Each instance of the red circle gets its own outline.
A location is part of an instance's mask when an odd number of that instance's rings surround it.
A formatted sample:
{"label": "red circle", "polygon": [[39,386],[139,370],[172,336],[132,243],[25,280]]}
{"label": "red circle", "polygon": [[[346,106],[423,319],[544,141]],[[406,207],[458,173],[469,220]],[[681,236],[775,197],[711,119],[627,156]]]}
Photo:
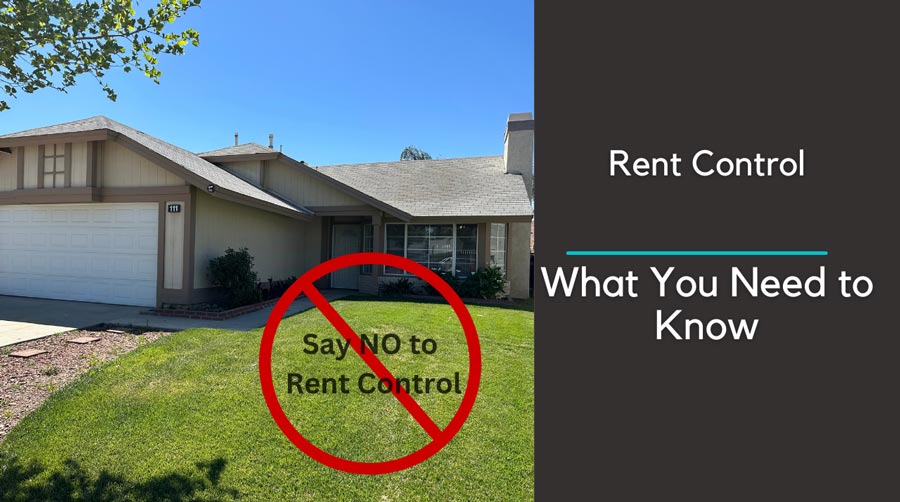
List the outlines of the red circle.
{"label": "red circle", "polygon": [[[259,353],[259,370],[262,392],[271,415],[285,436],[299,449],[318,462],[344,472],[362,474],[384,474],[403,470],[418,464],[429,458],[442,449],[459,431],[473,408],[479,387],[482,367],[480,344],[473,320],[459,296],[447,283],[432,271],[418,263],[403,257],[382,253],[369,252],[348,254],[323,262],[307,272],[293,283],[274,306],[264,330]],[[288,307],[305,288],[312,287],[314,281],[330,273],[343,268],[367,264],[384,265],[405,270],[426,281],[444,297],[456,313],[465,334],[469,355],[469,376],[460,406],[448,425],[437,437],[420,449],[403,457],[388,461],[376,462],[353,461],[332,455],[309,442],[292,424],[284,412],[276,395],[272,376],[271,359],[275,334]]]}

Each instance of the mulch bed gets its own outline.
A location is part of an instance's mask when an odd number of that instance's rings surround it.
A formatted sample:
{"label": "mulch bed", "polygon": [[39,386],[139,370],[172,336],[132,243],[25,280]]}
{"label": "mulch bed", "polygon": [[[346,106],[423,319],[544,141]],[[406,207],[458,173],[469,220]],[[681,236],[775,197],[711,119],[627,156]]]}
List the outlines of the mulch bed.
{"label": "mulch bed", "polygon": [[[144,332],[139,329],[122,329],[123,333],[105,331],[78,330],[0,348],[0,441],[23,418],[41,405],[50,394],[68,384],[96,365],[127,353],[139,346],[156,340],[170,333],[155,331]],[[27,349],[45,350],[49,352],[25,359],[9,356],[9,353]],[[87,344],[70,343],[66,340],[84,336],[101,338],[100,340]]]}

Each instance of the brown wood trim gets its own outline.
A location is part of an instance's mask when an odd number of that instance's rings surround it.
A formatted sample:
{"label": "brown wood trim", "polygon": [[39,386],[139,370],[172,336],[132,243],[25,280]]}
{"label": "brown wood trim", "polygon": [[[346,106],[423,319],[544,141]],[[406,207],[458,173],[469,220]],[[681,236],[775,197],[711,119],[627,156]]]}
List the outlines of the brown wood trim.
{"label": "brown wood trim", "polygon": [[73,142],[81,142],[103,140],[108,138],[110,131],[105,129],[99,130],[71,133],[48,134],[14,138],[4,138],[0,139],[0,147],[27,146],[55,143]]}
{"label": "brown wood trim", "polygon": [[24,189],[24,171],[25,149],[24,147],[16,147],[17,161],[17,189],[20,190]]}
{"label": "brown wood trim", "polygon": [[103,187],[99,188],[100,192],[105,196],[137,196],[160,195],[168,196],[189,194],[191,187],[186,185],[172,185],[168,186],[144,187]]}
{"label": "brown wood trim", "polygon": [[99,141],[95,143],[98,145],[95,184],[98,187],[103,185],[103,178],[107,160],[107,141]]}
{"label": "brown wood trim", "polygon": [[0,205],[29,204],[50,204],[73,203],[89,203],[98,201],[98,195],[95,190],[87,187],[79,187],[77,188],[57,188],[35,189],[27,189],[4,192],[0,192]]}
{"label": "brown wood trim", "polygon": [[[99,202],[115,203],[128,202],[165,202],[174,198],[184,197],[188,195],[188,187],[182,186],[176,186],[172,187],[123,188],[98,188]],[[179,190],[156,190],[153,188],[173,188]]]}
{"label": "brown wood trim", "polygon": [[68,142],[64,144],[64,187],[68,188],[72,186],[72,143]]}
{"label": "brown wood trim", "polygon": [[[322,263],[330,259],[331,252],[332,230],[332,217],[321,217],[321,227],[320,256],[319,263]],[[314,281],[314,285],[319,288],[326,288],[330,287],[330,273]]]}
{"label": "brown wood trim", "polygon": [[99,142],[93,141],[95,142],[88,142],[87,145],[88,150],[87,155],[87,161],[85,185],[89,187],[93,187],[97,185],[96,181],[97,179],[98,157]]}
{"label": "brown wood trim", "polygon": [[198,155],[198,156],[210,162],[216,163],[221,162],[257,161],[274,160],[280,155],[278,152],[273,152],[269,153],[244,154],[226,155],[212,155],[214,156]]}
{"label": "brown wood trim", "polygon": [[156,306],[160,307],[165,300],[162,292],[167,291],[164,287],[165,261],[165,227],[166,201],[162,200],[158,204],[157,261],[157,281],[156,292],[157,290]]}
{"label": "brown wood trim", "polygon": [[348,216],[352,215],[371,216],[380,215],[382,212],[368,205],[364,206],[307,206],[307,209],[311,210],[318,216]]}
{"label": "brown wood trim", "polygon": [[40,189],[44,187],[44,166],[45,144],[38,145],[37,175],[37,188]]}
{"label": "brown wood trim", "polygon": [[279,154],[278,160],[288,166],[306,173],[344,193],[360,200],[402,220],[407,221],[413,216],[370,196],[320,172],[304,163],[301,163],[283,154]]}
{"label": "brown wood trim", "polygon": [[185,197],[191,193],[191,186],[177,186],[120,188],[107,188],[85,187],[28,189],[0,192],[0,205],[23,204],[84,203],[97,202],[113,203],[132,202],[165,202],[166,198],[179,197]]}

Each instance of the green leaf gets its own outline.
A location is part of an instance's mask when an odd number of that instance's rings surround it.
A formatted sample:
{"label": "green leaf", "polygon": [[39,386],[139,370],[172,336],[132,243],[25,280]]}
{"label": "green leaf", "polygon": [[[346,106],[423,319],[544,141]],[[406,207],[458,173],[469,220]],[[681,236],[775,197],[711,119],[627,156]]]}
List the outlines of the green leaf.
{"label": "green leaf", "polygon": [[[189,40],[194,47],[199,46],[199,35],[193,28],[182,32],[171,31],[171,25],[192,8],[200,5],[200,0],[157,0],[154,8],[148,9],[146,17],[135,16],[134,0],[32,0],[3,0],[0,4],[0,80],[3,84],[1,95],[13,97],[20,92],[30,93],[49,88],[64,92],[76,82],[78,76],[87,74],[99,81],[108,98],[114,101],[117,97],[115,91],[102,81],[106,70],[121,66],[123,73],[131,73],[135,58],[141,57],[146,63],[136,68],[157,84],[162,73],[157,67],[160,54],[183,54]],[[9,109],[8,102],[0,100],[0,111]]]}

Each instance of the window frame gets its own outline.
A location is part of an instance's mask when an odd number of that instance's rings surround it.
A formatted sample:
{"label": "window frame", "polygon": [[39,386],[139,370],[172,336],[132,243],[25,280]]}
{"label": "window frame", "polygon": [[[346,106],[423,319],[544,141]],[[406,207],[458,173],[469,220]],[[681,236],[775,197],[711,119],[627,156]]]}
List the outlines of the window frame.
{"label": "window frame", "polygon": [[[493,256],[494,250],[494,239],[495,241],[494,228],[495,225],[501,225],[504,227],[503,242],[503,257],[504,255],[502,271],[505,279],[507,277],[508,271],[509,243],[509,223],[492,222],[487,224],[490,225],[490,243],[488,243],[488,250],[492,257]],[[490,266],[495,266],[492,262]]]}
{"label": "window frame", "polygon": [[[387,254],[394,254],[388,252],[388,228],[393,225],[402,226],[404,230],[403,258],[408,258],[409,229],[409,225],[433,226],[442,225],[450,225],[452,229],[451,270],[453,276],[457,277],[457,235],[458,225],[475,225],[475,270],[473,273],[479,269],[479,240],[480,234],[477,223],[437,222],[409,223],[399,222],[391,222],[383,224],[384,228],[383,252]],[[384,269],[384,275],[397,277],[410,276],[415,275],[403,270],[397,272],[389,271],[387,265]]]}
{"label": "window frame", "polygon": [[[361,238],[362,240],[360,248],[362,252],[369,252],[374,251],[374,225],[370,223],[363,223],[362,226]],[[360,266],[360,275],[373,275],[373,264],[364,264]],[[367,233],[372,245],[367,250]]]}
{"label": "window frame", "polygon": [[[50,143],[52,144],[42,145],[40,159],[40,178],[41,188],[66,188],[66,148],[65,144]],[[53,170],[48,172],[46,163],[47,159],[53,159]],[[62,175],[62,183],[56,184],[56,177]],[[52,182],[48,187],[46,180],[48,176],[51,178]],[[52,150],[52,154],[48,155],[47,151],[49,146]],[[62,152],[59,151],[58,146],[62,146]]]}

